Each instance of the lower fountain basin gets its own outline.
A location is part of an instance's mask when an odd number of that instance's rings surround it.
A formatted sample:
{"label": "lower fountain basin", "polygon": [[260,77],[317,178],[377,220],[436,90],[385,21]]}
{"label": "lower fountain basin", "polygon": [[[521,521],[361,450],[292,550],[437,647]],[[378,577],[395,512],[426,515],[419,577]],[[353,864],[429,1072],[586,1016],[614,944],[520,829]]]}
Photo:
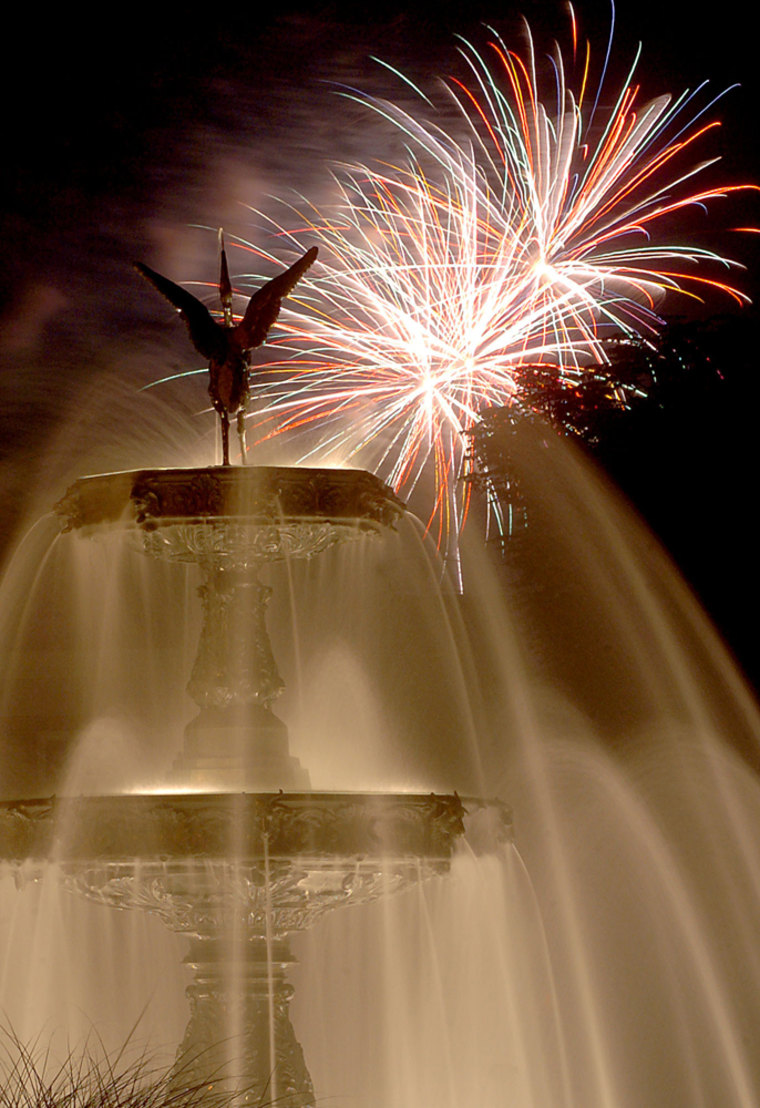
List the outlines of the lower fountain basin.
{"label": "lower fountain basin", "polygon": [[455,844],[464,833],[467,813],[487,812],[497,841],[509,839],[509,812],[500,802],[463,801],[455,794],[300,793],[203,793],[105,796],[14,801],[0,804],[0,859],[17,864],[18,880],[34,880],[46,864],[56,863],[66,887],[99,902],[121,908],[138,908],[159,915],[171,929],[204,938],[234,923],[244,924],[248,936],[283,935],[307,928],[327,912],[342,905],[363,903],[448,871]]}

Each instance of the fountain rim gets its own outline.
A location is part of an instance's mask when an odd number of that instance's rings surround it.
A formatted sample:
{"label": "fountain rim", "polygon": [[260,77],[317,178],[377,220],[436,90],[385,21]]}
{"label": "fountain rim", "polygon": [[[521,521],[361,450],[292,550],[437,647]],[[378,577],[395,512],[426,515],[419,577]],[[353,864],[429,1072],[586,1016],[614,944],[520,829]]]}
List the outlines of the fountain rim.
{"label": "fountain rim", "polygon": [[53,508],[63,520],[63,531],[137,527],[147,531],[179,522],[236,523],[264,526],[301,521],[376,530],[382,527],[392,527],[407,508],[387,484],[370,472],[358,469],[288,466],[219,466],[140,469],[84,476],[73,483]]}
{"label": "fountain rim", "polygon": [[220,859],[234,864],[269,857],[327,859],[341,856],[368,859],[409,858],[449,861],[456,842],[465,832],[465,818],[476,810],[487,810],[495,816],[501,843],[511,840],[511,810],[500,800],[445,794],[400,792],[167,792],[0,800],[0,861],[15,864],[49,862],[68,864],[123,862],[130,858],[170,864],[191,858]]}

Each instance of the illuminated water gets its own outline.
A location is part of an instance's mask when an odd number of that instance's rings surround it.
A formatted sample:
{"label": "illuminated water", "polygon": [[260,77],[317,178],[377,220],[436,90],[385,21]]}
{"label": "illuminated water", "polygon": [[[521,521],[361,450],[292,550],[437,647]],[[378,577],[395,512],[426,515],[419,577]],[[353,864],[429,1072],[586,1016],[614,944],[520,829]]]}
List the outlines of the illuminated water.
{"label": "illuminated water", "polygon": [[[334,914],[297,939],[293,1014],[320,1100],[359,1106],[588,1106],[756,1105],[760,1099],[760,804],[757,712],[711,629],[652,541],[562,443],[527,441],[522,482],[530,513],[530,528],[511,545],[506,566],[493,564],[473,526],[465,555],[465,600],[438,588],[439,570],[411,521],[384,540],[331,552],[310,563],[271,572],[276,589],[269,622],[287,689],[278,709],[290,724],[292,750],[310,770],[314,788],[438,790],[501,796],[514,808],[517,847],[499,859],[463,851],[448,878],[383,902]],[[191,571],[154,564],[119,550],[117,541],[65,536],[50,545],[43,522],[6,578],[4,637],[16,649],[6,664],[4,796],[158,788],[193,708],[183,689],[198,633]],[[185,1024],[181,941],[144,913],[115,913],[57,893],[51,883],[17,892],[6,873],[0,903],[0,1004],[21,1038],[57,1036],[58,1049],[78,1044],[92,1026],[110,1050],[133,1028],[170,1060]],[[71,719],[80,726],[78,750],[67,739]]]}

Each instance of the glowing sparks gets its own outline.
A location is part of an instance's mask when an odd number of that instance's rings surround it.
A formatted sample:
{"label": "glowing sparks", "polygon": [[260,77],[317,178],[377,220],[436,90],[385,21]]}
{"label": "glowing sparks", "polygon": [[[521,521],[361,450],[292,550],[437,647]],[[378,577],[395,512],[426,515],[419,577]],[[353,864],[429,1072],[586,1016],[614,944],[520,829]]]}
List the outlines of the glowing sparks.
{"label": "glowing sparks", "polygon": [[[283,316],[278,356],[262,366],[263,406],[254,418],[260,437],[312,430],[301,458],[326,464],[352,459],[372,467],[403,496],[429,471],[434,481],[430,519],[440,543],[455,542],[467,508],[457,483],[467,446],[465,433],[485,406],[521,403],[521,380],[539,368],[570,388],[587,372],[604,373],[604,338],[615,333],[647,334],[656,326],[655,308],[667,292],[697,297],[714,288],[742,302],[746,297],[732,285],[694,270],[706,263],[734,264],[704,248],[659,239],[677,213],[749,186],[706,186],[693,191],[692,181],[718,159],[691,162],[694,150],[717,124],[701,120],[717,98],[700,107],[704,88],[643,102],[632,71],[609,109],[599,107],[602,81],[588,113],[588,50],[584,54],[574,93],[559,50],[550,59],[554,90],[546,96],[531,40],[524,60],[495,35],[485,58],[464,41],[460,50],[470,77],[447,84],[459,122],[447,130],[430,121],[431,100],[419,92],[420,118],[396,104],[349,92],[402,134],[410,152],[407,164],[347,167],[335,172],[340,199],[328,213],[304,204],[293,208],[297,230],[275,229],[300,250],[304,241],[319,244],[320,259]],[[622,398],[613,381],[608,394]]]}

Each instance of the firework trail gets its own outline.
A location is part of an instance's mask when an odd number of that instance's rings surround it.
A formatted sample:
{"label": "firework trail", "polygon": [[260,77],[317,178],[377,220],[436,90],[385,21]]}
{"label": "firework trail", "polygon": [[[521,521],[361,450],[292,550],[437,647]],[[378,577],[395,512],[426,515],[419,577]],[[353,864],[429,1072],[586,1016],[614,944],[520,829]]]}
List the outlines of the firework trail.
{"label": "firework trail", "polygon": [[[440,545],[452,552],[467,511],[468,486],[459,481],[467,447],[466,433],[485,406],[529,403],[520,386],[536,375],[572,389],[588,374],[605,374],[604,339],[614,334],[650,334],[657,325],[656,306],[669,291],[697,298],[713,287],[741,302],[746,299],[734,286],[703,274],[705,263],[735,264],[701,247],[660,241],[675,213],[751,186],[693,186],[717,158],[695,161],[701,141],[718,123],[704,119],[719,97],[705,101],[705,87],[643,103],[634,75],[639,55],[609,108],[600,107],[604,73],[591,96],[589,55],[566,66],[557,47],[550,60],[551,88],[546,92],[530,34],[524,59],[494,35],[484,56],[462,39],[460,49],[469,77],[446,82],[450,118],[452,99],[459,124],[447,129],[435,123],[435,104],[415,87],[419,113],[348,90],[403,137],[408,153],[406,164],[341,167],[336,172],[338,203],[326,212],[299,201],[273,230],[301,253],[306,242],[319,244],[320,259],[283,316],[282,336],[261,372],[263,404],[252,418],[260,441],[273,435],[305,434],[302,460],[323,463],[352,461],[371,466],[403,496],[432,474],[434,489],[428,523]],[[625,390],[610,377],[607,401],[625,404]],[[270,258],[241,239],[238,245]]]}

